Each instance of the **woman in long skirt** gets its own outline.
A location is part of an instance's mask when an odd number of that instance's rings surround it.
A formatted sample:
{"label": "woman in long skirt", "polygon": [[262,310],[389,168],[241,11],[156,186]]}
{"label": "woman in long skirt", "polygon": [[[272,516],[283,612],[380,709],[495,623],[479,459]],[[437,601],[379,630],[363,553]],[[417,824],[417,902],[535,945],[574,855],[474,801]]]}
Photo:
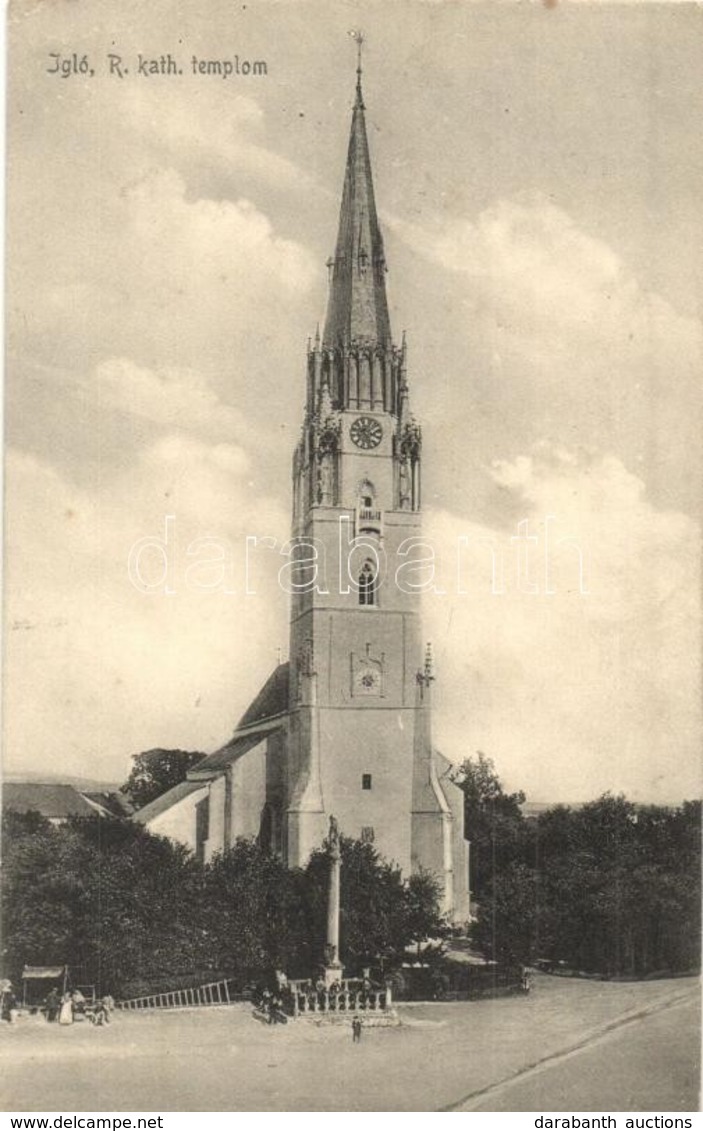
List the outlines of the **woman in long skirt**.
{"label": "woman in long skirt", "polygon": [[64,1025],[73,1024],[73,1003],[70,993],[65,993],[62,999],[61,1007],[59,1015],[59,1024]]}

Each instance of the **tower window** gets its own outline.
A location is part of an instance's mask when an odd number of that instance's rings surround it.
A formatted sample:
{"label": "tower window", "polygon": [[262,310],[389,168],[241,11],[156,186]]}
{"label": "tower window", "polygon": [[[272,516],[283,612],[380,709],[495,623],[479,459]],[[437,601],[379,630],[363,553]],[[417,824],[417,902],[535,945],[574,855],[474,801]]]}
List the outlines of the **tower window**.
{"label": "tower window", "polygon": [[372,790],[372,775],[366,773],[362,775],[362,790]]}
{"label": "tower window", "polygon": [[359,576],[358,582],[359,588],[359,604],[363,606],[376,606],[377,582],[376,570],[370,561],[364,563]]}

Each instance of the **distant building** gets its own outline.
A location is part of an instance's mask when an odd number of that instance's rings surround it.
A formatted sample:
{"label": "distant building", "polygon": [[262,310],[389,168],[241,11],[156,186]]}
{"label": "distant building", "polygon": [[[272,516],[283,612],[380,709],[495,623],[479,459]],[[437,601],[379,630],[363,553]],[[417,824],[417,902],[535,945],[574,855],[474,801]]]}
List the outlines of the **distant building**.
{"label": "distant building", "polygon": [[[463,795],[449,778],[450,763],[433,748],[431,731],[433,666],[430,650],[422,647],[418,586],[397,580],[398,565],[410,567],[421,536],[421,430],[410,409],[406,343],[393,342],[386,293],[386,259],[376,208],[359,72],[352,120],[336,248],[328,263],[330,288],[325,327],[308,349],[305,411],[301,439],[293,458],[293,541],[299,548],[297,588],[292,595],[289,662],[278,666],[240,721],[231,741],[190,770],[187,780],[138,812],[134,818],[154,831],[188,844],[204,860],[229,847],[237,836],[255,836],[292,866],[302,866],[326,836],[330,815],[336,816],[341,833],[373,842],[383,857],[396,862],[406,875],[424,868],[440,880],[443,909],[457,921],[468,919],[468,848],[463,829]],[[309,563],[315,555],[330,571],[315,580]]]}
{"label": "distant building", "polygon": [[72,785],[53,782],[5,782],[2,787],[2,805],[4,810],[20,813],[37,812],[54,824],[63,824],[71,818],[94,818],[98,816],[109,818],[125,818],[131,815],[132,810],[127,799],[116,791],[81,791]]}

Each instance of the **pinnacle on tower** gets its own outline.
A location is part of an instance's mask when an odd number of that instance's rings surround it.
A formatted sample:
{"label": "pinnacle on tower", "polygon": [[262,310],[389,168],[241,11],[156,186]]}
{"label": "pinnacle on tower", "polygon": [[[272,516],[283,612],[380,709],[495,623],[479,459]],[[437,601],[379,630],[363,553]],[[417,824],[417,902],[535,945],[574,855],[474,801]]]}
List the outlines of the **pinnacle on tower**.
{"label": "pinnacle on tower", "polygon": [[323,342],[325,347],[344,347],[354,343],[364,343],[386,347],[392,343],[385,285],[386,264],[382,237],[377,216],[361,86],[361,67],[359,58],[356,87],[335,256],[328,262],[330,273],[330,290]]}
{"label": "pinnacle on tower", "polygon": [[429,641],[426,646],[424,669],[424,675],[426,683],[428,683],[434,680],[434,663],[433,659],[432,646]]}

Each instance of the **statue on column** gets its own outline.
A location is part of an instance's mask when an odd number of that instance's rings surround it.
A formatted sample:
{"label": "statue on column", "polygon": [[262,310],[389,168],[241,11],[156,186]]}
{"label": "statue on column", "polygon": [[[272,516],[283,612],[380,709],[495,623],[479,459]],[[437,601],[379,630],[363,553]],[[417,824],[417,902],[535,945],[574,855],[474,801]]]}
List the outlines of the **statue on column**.
{"label": "statue on column", "polygon": [[334,816],[330,816],[328,837],[327,839],[331,858],[335,860],[340,858],[340,840],[339,829],[337,820]]}
{"label": "statue on column", "polygon": [[340,897],[341,869],[340,835],[336,817],[330,816],[327,844],[330,861],[326,944],[324,948],[325,958],[325,983],[328,988],[333,984],[341,980],[343,970],[339,958]]}

